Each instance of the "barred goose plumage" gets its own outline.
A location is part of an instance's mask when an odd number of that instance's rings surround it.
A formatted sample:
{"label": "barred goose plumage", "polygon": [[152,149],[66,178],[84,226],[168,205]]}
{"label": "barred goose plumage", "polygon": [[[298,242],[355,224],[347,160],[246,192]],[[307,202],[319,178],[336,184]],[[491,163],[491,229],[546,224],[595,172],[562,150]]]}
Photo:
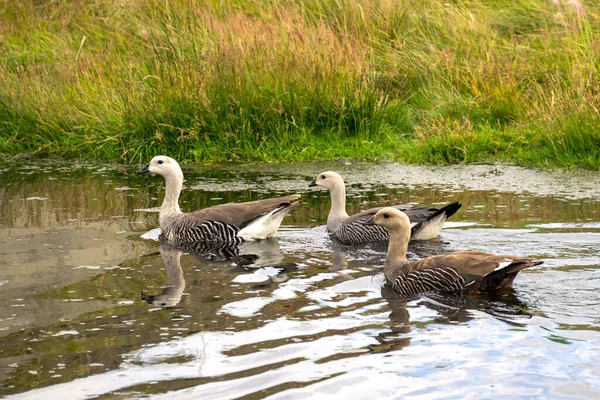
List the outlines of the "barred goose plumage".
{"label": "barred goose plumage", "polygon": [[532,260],[516,256],[502,255],[478,251],[457,251],[449,254],[429,257],[421,260],[408,261],[406,257],[407,249],[411,231],[410,222],[406,214],[392,207],[385,207],[378,211],[375,215],[363,223],[367,226],[374,225],[386,227],[390,233],[390,237],[387,254],[384,265],[384,271],[385,279],[392,288],[401,294],[407,296],[430,291],[457,292],[472,292],[489,291],[505,287],[511,287],[517,274],[522,269],[542,264],[544,261]]}
{"label": "barred goose plumage", "polygon": [[169,241],[176,243],[190,243],[202,241],[238,243],[275,237],[283,218],[294,208],[300,204],[299,199],[301,195],[291,195],[282,197],[265,199],[242,203],[230,203],[214,206],[194,212],[184,213],[179,208],[178,201],[183,183],[183,173],[177,161],[167,156],[156,156],[148,164],[138,171],[138,174],[152,173],[163,176],[166,182],[165,197],[159,212],[159,222],[162,231]]}
{"label": "barred goose plumage", "polygon": [[[327,222],[327,228],[333,238],[344,244],[353,245],[372,242],[386,241],[390,238],[387,229],[381,226],[366,226],[361,223],[376,214],[382,207],[374,208],[349,216],[346,211],[346,194],[344,181],[340,175],[332,171],[328,171],[320,174],[310,183],[309,187],[318,186],[328,189],[331,197],[331,207]],[[409,204],[393,205],[393,207],[406,213],[411,222],[415,224],[412,228],[411,240],[428,240],[438,236],[444,222],[461,207],[461,203],[455,202],[439,208],[420,206]]]}

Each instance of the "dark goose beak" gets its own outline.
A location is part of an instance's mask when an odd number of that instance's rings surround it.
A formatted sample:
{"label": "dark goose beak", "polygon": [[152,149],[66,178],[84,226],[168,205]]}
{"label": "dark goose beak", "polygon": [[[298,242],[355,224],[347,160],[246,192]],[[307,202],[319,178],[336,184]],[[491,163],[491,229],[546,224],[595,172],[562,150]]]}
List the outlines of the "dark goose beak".
{"label": "dark goose beak", "polygon": [[140,174],[139,175],[148,173],[150,172],[149,169],[149,165],[151,164],[148,164],[146,165],[136,173]]}
{"label": "dark goose beak", "polygon": [[368,219],[364,221],[361,222],[361,224],[366,226],[375,225],[374,220],[374,216],[373,216]]}
{"label": "dark goose beak", "polygon": [[316,181],[316,179],[312,181],[308,186],[308,187],[312,187],[317,186]]}

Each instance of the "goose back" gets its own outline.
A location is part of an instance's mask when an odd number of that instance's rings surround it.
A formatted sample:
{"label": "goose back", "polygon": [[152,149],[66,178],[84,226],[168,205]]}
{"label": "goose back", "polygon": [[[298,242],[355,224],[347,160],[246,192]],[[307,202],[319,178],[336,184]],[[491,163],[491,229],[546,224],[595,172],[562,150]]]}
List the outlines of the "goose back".
{"label": "goose back", "polygon": [[[438,208],[423,206],[419,206],[408,204],[401,204],[397,205],[389,206],[403,212],[407,215],[412,223],[417,223],[425,220],[439,210]],[[383,206],[362,211],[349,217],[345,222],[349,224],[357,222],[362,222],[372,217],[373,216],[384,207]]]}
{"label": "goose back", "polygon": [[289,206],[301,197],[298,195],[290,195],[281,197],[263,199],[249,202],[239,203],[228,203],[214,206],[193,212],[188,214],[195,220],[199,222],[210,221],[216,221],[235,226],[241,229],[254,219],[276,209]]}
{"label": "goose back", "polygon": [[[363,222],[374,216],[382,207],[376,207],[355,214],[346,219],[339,227],[336,231],[332,232],[332,236],[343,244],[351,245],[355,245],[363,243],[385,241],[389,241],[389,233],[387,229],[381,226],[375,225],[363,225]],[[411,218],[411,222],[419,222],[424,220],[438,210],[437,208],[410,205],[408,204],[391,206],[404,212]]]}
{"label": "goose back", "polygon": [[276,198],[272,198],[242,203],[230,203],[214,206],[191,213],[173,214],[164,216],[161,220],[161,228],[169,240],[178,243],[186,243],[203,241],[207,242],[240,244],[245,240],[239,236],[240,231],[258,218],[269,213],[282,213],[287,214],[291,209],[300,204],[296,201],[300,198],[298,194]]}
{"label": "goose back", "polygon": [[425,292],[437,291],[450,292],[494,290],[512,286],[513,281],[519,271],[526,268],[542,264],[541,261],[525,259],[515,256],[497,255],[492,253],[476,251],[459,251],[445,255],[435,256],[420,260],[399,262],[385,265],[384,270],[386,281],[400,294],[407,296]]}
{"label": "goose back", "polygon": [[[456,212],[462,206],[457,201],[442,208],[438,208],[405,204],[390,206],[395,209],[403,212],[408,216],[411,223],[417,223],[412,229],[411,236],[417,239],[429,239],[438,235],[445,220]],[[332,232],[332,236],[343,244],[351,245],[355,245],[363,243],[389,241],[389,232],[385,227],[378,225],[364,225],[364,222],[371,218],[378,212],[385,207],[377,207],[354,214],[345,220],[336,231]]]}

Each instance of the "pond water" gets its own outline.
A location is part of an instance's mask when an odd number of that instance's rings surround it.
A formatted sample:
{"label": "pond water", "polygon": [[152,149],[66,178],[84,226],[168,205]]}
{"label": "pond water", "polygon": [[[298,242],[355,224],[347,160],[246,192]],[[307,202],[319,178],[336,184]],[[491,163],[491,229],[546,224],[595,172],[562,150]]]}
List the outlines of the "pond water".
{"label": "pond water", "polygon": [[[184,212],[230,201],[242,201],[301,192],[306,202],[287,216],[277,239],[240,245],[234,258],[226,260],[173,248],[154,239],[165,182],[160,177],[136,176],[138,166],[13,159],[0,163],[0,397],[33,399],[132,398],[214,399],[243,398],[297,399],[333,397],[342,399],[413,398],[600,398],[600,176],[590,172],[547,172],[500,165],[429,167],[342,162],[285,165],[271,164],[184,166],[186,181],[180,204]],[[331,242],[324,228],[330,202],[327,192],[306,187],[316,174],[325,170],[338,170],[348,181],[349,213],[377,205],[411,202],[437,206],[458,200],[464,205],[446,224],[438,239],[409,247],[411,258],[462,249],[486,250],[544,259],[543,265],[520,272],[513,291],[485,296],[424,295],[405,300],[382,288],[383,246],[344,247]]]}

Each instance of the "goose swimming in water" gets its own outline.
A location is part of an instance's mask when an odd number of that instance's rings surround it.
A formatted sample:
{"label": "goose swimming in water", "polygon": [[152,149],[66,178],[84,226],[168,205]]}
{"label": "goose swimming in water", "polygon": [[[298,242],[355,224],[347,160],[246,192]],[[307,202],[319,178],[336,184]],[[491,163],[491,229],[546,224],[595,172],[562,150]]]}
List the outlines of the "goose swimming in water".
{"label": "goose swimming in water", "polygon": [[[346,211],[346,194],[344,181],[340,175],[332,171],[328,171],[320,174],[312,181],[309,187],[318,186],[328,189],[331,197],[331,207],[327,222],[327,228],[332,237],[343,244],[352,245],[373,242],[386,241],[390,238],[387,229],[381,226],[366,226],[361,223],[376,214],[382,207],[374,208],[360,212],[352,216],[348,215]],[[445,221],[461,207],[461,203],[455,202],[440,208],[427,207],[408,204],[391,206],[406,213],[411,222],[416,224],[412,227],[411,240],[426,240],[434,238],[438,235]]]}
{"label": "goose swimming in water", "polygon": [[410,222],[406,214],[392,207],[385,207],[378,211],[375,215],[363,223],[367,226],[373,225],[386,227],[390,233],[387,255],[384,264],[384,277],[393,289],[403,295],[408,296],[420,293],[433,291],[454,292],[472,292],[491,291],[506,287],[511,287],[516,276],[520,270],[542,264],[544,261],[532,260],[521,257],[508,255],[497,255],[492,253],[479,251],[458,251],[443,255],[433,256],[419,260],[407,261],[406,256],[411,231]]}
{"label": "goose swimming in water", "polygon": [[291,210],[301,204],[299,200],[300,194],[241,203],[230,203],[214,206],[193,212],[183,213],[180,209],[178,202],[183,183],[183,173],[177,161],[167,156],[156,156],[148,164],[138,171],[138,175],[149,173],[163,176],[166,182],[165,197],[159,212],[159,222],[162,231],[169,241],[176,243],[190,243],[202,241],[238,243],[275,237],[283,219]]}

